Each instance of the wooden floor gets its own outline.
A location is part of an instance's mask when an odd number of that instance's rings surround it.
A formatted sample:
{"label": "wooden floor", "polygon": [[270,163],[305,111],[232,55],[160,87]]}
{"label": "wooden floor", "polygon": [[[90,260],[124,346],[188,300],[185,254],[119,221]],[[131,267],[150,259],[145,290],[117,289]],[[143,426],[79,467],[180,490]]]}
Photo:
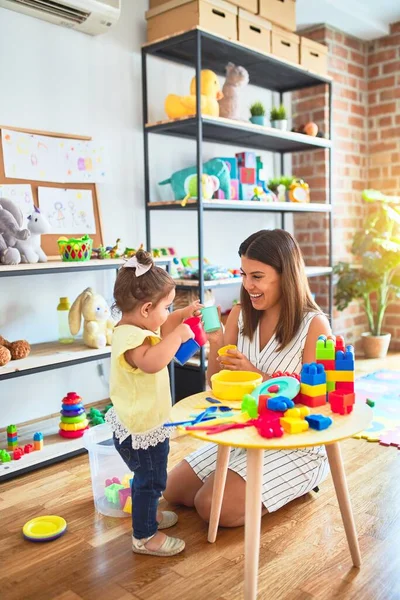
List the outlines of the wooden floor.
{"label": "wooden floor", "polygon": [[[238,600],[243,598],[243,528],[220,530],[216,544],[211,545],[206,542],[206,526],[192,510],[178,508],[180,522],[171,532],[186,539],[186,550],[180,556],[164,559],[134,555],[130,549],[130,519],[105,518],[94,513],[87,455],[82,456],[2,484],[0,491],[0,599],[8,600]],[[342,444],[342,448],[359,536],[363,562],[361,571],[352,568],[339,511],[330,477],[322,484],[319,494],[310,493],[262,519],[258,599],[263,600],[400,600],[400,450],[351,439]],[[21,527],[26,521],[41,514],[59,514],[68,521],[68,531],[61,539],[48,544],[33,544],[21,538]],[[200,443],[183,436],[172,442],[171,465]],[[398,355],[382,365],[374,363],[371,370],[384,366],[398,367]],[[357,367],[364,373],[368,370],[360,360]]]}

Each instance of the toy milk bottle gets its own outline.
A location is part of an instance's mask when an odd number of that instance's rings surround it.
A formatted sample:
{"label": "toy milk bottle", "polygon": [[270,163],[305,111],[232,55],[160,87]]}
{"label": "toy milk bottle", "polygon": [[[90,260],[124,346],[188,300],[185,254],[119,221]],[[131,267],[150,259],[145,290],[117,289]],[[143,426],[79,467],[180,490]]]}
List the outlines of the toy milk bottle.
{"label": "toy milk bottle", "polygon": [[69,311],[71,306],[68,297],[61,297],[59,303],[57,307],[58,323],[59,333],[59,342],[65,344],[73,343],[74,339],[70,331],[69,323],[68,319]]}

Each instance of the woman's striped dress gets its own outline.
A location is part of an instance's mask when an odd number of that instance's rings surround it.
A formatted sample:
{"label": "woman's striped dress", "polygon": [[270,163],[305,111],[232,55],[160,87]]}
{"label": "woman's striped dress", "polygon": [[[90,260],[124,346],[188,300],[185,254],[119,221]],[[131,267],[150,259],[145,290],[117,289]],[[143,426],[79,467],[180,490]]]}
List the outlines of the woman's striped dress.
{"label": "woman's striped dress", "polygon": [[[329,470],[327,458],[324,447],[284,450],[266,450],[264,453],[263,470],[262,501],[268,512],[273,512],[296,498],[305,494],[310,491],[326,478]],[[304,317],[298,332],[292,341],[281,352],[277,351],[278,343],[274,336],[260,352],[260,333],[258,327],[252,341],[242,336],[241,332],[242,324],[242,318],[240,313],[238,324],[239,330],[237,346],[239,351],[245,355],[255,367],[265,373],[271,374],[277,371],[300,372],[302,363],[302,356],[307,335],[310,324],[316,313],[307,313]],[[199,478],[203,481],[216,470],[217,445],[209,444],[188,455],[186,460]],[[229,469],[239,474],[242,478],[246,480],[246,450],[236,448],[231,450]]]}

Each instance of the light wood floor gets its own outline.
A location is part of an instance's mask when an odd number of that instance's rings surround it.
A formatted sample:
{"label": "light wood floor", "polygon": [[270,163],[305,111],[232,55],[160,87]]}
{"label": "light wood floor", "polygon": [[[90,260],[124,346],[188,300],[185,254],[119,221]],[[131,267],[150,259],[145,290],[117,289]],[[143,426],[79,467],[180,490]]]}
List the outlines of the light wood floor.
{"label": "light wood floor", "polygon": [[[87,456],[82,456],[5,483],[0,488],[0,599],[8,600],[241,600],[243,596],[243,529],[220,529],[216,544],[211,545],[206,542],[206,525],[190,509],[178,509],[180,522],[171,532],[186,539],[186,551],[181,555],[167,559],[133,555],[130,549],[130,520],[105,518],[94,514]],[[363,562],[360,572],[352,567],[331,479],[322,484],[319,494],[310,494],[263,518],[262,525],[258,599],[263,600],[400,600],[400,450],[351,439],[341,444],[359,536]],[[61,539],[48,544],[33,544],[22,539],[21,528],[26,521],[41,514],[60,514],[68,521],[68,531]],[[172,441],[171,465],[200,443],[185,437]],[[375,363],[368,370],[360,360],[357,367],[363,372],[383,367],[399,367],[398,355],[381,364]]]}

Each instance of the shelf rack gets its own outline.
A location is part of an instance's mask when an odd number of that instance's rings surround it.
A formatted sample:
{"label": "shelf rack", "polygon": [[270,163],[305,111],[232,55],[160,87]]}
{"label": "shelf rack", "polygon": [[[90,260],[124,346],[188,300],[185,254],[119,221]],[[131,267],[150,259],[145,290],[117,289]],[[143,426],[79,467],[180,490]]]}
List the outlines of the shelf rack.
{"label": "shelf rack", "polygon": [[[333,298],[332,265],[332,140],[323,138],[318,138],[232,120],[201,115],[200,102],[200,74],[203,67],[224,76],[225,65],[229,62],[242,65],[249,73],[251,84],[278,93],[281,104],[285,93],[319,85],[326,85],[328,89],[329,121],[329,132],[332,136],[332,80],[306,70],[302,67],[247,47],[242,44],[223,38],[197,27],[189,31],[145,45],[142,49],[143,126],[144,146],[145,203],[147,247],[151,248],[151,212],[160,210],[197,211],[199,281],[194,283],[199,290],[199,296],[202,301],[207,287],[217,287],[217,282],[205,282],[203,265],[204,251],[204,211],[259,212],[280,214],[281,227],[285,229],[285,216],[289,213],[307,212],[324,213],[328,214],[329,232],[328,265],[308,272],[308,276],[325,275],[329,278],[329,313],[332,317]],[[221,200],[203,200],[201,193],[201,181],[203,158],[203,144],[208,141],[273,152],[280,155],[280,171],[284,173],[284,158],[286,153],[324,149],[328,150],[329,162],[329,195],[327,204],[268,203]],[[179,202],[153,202],[150,193],[150,181],[149,136],[154,134],[194,140],[196,144],[197,200],[189,201],[184,209]],[[147,59],[149,55],[195,68],[196,82],[196,115],[188,118],[149,123],[148,112]],[[200,357],[200,370],[205,371],[205,358],[203,350]],[[191,284],[180,282],[186,287]]]}

